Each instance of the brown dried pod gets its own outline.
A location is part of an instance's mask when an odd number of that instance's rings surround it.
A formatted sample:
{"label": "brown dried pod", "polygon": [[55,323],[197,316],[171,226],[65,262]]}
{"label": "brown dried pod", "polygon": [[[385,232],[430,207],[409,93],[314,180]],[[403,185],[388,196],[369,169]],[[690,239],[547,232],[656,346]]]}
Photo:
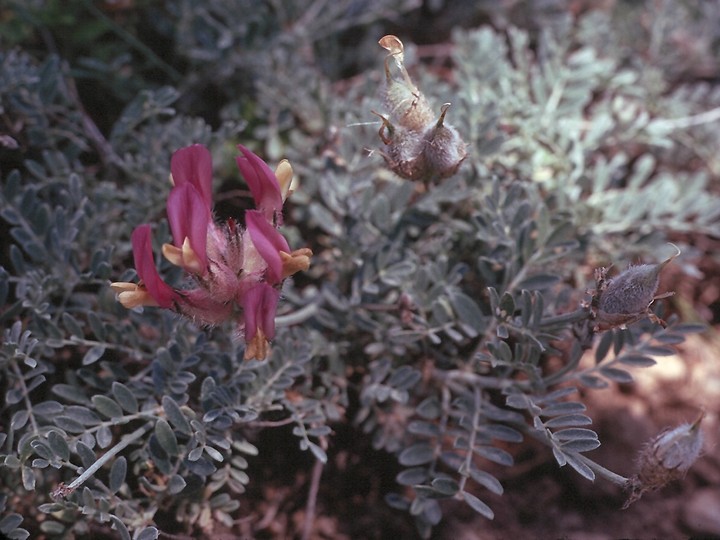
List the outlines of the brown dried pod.
{"label": "brown dried pod", "polygon": [[[404,65],[404,46],[397,36],[386,35],[378,43],[390,52],[385,60],[385,74],[386,78],[382,93],[383,103],[388,111],[391,121],[405,128],[415,131],[424,131],[434,120],[434,115],[425,97],[413,83]],[[390,68],[390,59],[393,59],[400,73],[400,78],[394,77]]]}
{"label": "brown dried pod", "polygon": [[380,117],[383,123],[379,131],[379,135],[386,146],[380,152],[390,169],[401,177],[412,180],[423,180],[427,174],[427,167],[422,150],[423,142],[421,135],[417,132],[408,129],[402,126],[395,126],[385,117],[377,113],[373,113]]}
{"label": "brown dried pod", "polygon": [[[424,96],[413,83],[404,65],[404,46],[396,36],[386,35],[378,43],[389,52],[385,62],[385,71],[386,79],[383,89],[383,103],[388,112],[386,116],[373,111],[383,122],[378,134],[385,145],[381,153],[390,169],[403,178],[427,182],[435,179],[448,177],[455,173],[467,154],[465,144],[456,129],[444,122],[450,104],[444,104],[437,120]],[[393,59],[400,76],[392,76],[390,59]]]}
{"label": "brown dried pod", "polygon": [[674,429],[665,431],[646,444],[638,458],[638,472],[629,482],[627,486],[631,493],[623,508],[627,508],[631,504],[636,501],[646,492],[656,490],[663,487],[672,481],[682,478],[702,453],[703,435],[700,425],[705,413],[701,413],[692,424],[684,423]]}

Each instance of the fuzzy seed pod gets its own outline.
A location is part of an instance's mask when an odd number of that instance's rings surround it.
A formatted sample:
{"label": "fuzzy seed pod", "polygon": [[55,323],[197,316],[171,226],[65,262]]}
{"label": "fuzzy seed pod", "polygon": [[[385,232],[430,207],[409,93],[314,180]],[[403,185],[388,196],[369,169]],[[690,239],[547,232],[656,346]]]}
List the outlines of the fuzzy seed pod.
{"label": "fuzzy seed pod", "polygon": [[663,432],[647,444],[640,454],[638,460],[639,472],[630,480],[628,487],[631,492],[629,499],[625,504],[624,509],[636,501],[646,492],[660,489],[672,481],[681,479],[700,456],[703,442],[703,433],[699,426],[704,415],[702,414],[691,424],[685,423],[674,429]]}
{"label": "fuzzy seed pod", "polygon": [[455,128],[444,123],[445,116],[451,104],[447,103],[442,106],[440,117],[434,127],[427,131],[424,137],[423,153],[429,169],[433,170],[440,178],[445,178],[453,175],[467,155],[466,146]]}
{"label": "fuzzy seed pod", "polygon": [[[385,61],[385,71],[386,81],[382,92],[383,104],[388,111],[390,120],[394,123],[409,130],[423,132],[428,125],[434,121],[434,115],[425,97],[413,83],[404,65],[404,47],[401,41],[395,36],[388,35],[382,38],[378,43],[390,52]],[[392,58],[400,72],[401,79],[397,79],[391,74],[389,61]]]}
{"label": "fuzzy seed pod", "polygon": [[659,264],[645,264],[632,266],[608,282],[599,284],[598,291],[599,296],[597,317],[602,327],[610,327],[623,325],[637,320],[646,314],[651,303],[657,298],[656,294],[659,284],[661,270],[681,253],[679,252]]}
{"label": "fuzzy seed pod", "polygon": [[380,152],[390,169],[403,178],[414,180],[422,180],[425,176],[427,167],[425,163],[425,158],[422,152],[422,139],[418,133],[401,126],[393,126],[386,117],[376,113],[382,119],[383,124],[379,132],[380,137],[386,145],[385,149]]}

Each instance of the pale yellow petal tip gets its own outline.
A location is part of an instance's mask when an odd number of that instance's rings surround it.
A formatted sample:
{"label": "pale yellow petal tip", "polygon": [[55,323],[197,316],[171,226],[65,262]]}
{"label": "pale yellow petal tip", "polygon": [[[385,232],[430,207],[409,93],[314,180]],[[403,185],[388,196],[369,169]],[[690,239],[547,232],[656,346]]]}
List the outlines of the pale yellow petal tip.
{"label": "pale yellow petal tip", "polygon": [[278,181],[283,201],[284,201],[295,191],[296,185],[294,178],[294,173],[291,165],[288,160],[284,159],[278,165],[275,171],[275,175]]}
{"label": "pale yellow petal tip", "polygon": [[291,253],[280,251],[280,255],[283,267],[283,278],[288,277],[300,271],[307,271],[310,265],[310,260],[313,254],[309,248],[302,248]]}
{"label": "pale yellow petal tip", "polygon": [[199,258],[190,245],[190,240],[186,236],[181,249],[171,244],[163,244],[162,249],[163,256],[171,263],[184,269],[191,273],[198,274],[203,274],[205,270]]}
{"label": "pale yellow petal tip", "polygon": [[152,297],[141,285],[133,283],[123,282],[115,282],[110,285],[112,290],[117,294],[117,300],[127,309],[131,309],[142,306],[158,306],[157,302]]}
{"label": "pale yellow petal tip", "polygon": [[171,263],[176,266],[183,267],[183,258],[182,249],[170,244],[166,243],[162,245],[162,252],[164,257]]}
{"label": "pale yellow petal tip", "polygon": [[265,360],[269,354],[270,348],[270,344],[261,329],[258,329],[256,334],[251,341],[247,342],[243,360],[249,360],[253,359],[260,360]]}

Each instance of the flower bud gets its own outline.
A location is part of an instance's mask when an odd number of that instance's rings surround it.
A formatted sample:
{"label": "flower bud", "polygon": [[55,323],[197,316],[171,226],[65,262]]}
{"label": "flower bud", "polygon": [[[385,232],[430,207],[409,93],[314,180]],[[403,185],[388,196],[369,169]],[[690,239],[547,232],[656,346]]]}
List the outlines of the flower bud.
{"label": "flower bud", "polygon": [[630,496],[624,508],[636,501],[647,491],[653,491],[663,487],[672,481],[682,478],[699,457],[702,449],[703,435],[699,426],[704,414],[701,414],[692,424],[684,423],[674,429],[663,432],[645,446],[638,459],[639,471],[629,482]]}

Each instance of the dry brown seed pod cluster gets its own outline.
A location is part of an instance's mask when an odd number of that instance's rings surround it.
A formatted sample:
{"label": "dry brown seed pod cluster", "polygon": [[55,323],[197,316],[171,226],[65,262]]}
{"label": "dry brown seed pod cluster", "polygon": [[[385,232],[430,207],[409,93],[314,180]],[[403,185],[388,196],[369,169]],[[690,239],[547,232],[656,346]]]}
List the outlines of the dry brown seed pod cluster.
{"label": "dry brown seed pod cluster", "polygon": [[[400,39],[392,35],[386,35],[378,43],[389,52],[385,62],[385,81],[382,93],[383,104],[388,114],[375,113],[383,120],[379,135],[385,145],[381,152],[389,168],[403,178],[426,182],[453,175],[467,155],[466,145],[455,128],[444,121],[451,103],[444,103],[437,118],[427,100],[420,90],[414,85],[404,65],[404,47]],[[391,59],[395,66],[391,69]]]}

